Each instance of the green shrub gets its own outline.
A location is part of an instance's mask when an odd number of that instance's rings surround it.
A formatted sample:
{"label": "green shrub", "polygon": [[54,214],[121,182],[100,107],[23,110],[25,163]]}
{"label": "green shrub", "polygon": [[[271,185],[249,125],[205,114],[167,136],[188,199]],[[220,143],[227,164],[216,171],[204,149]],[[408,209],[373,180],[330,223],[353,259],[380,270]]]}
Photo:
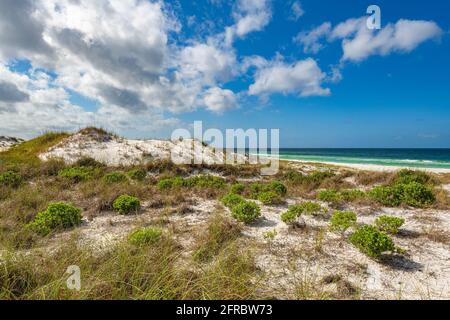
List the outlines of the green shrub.
{"label": "green shrub", "polygon": [[302,213],[309,215],[315,215],[319,214],[323,212],[323,209],[321,205],[317,203],[309,201],[308,201],[299,205],[302,209]]}
{"label": "green shrub", "polygon": [[392,216],[388,216],[384,215],[379,217],[375,220],[375,226],[381,231],[383,231],[392,234],[396,234],[399,232],[399,228],[404,224],[405,220],[402,218]]}
{"label": "green shrub", "polygon": [[126,195],[121,195],[114,201],[113,205],[113,209],[119,213],[120,214],[125,215],[129,214],[133,212],[137,212],[140,208],[140,202],[138,198],[132,196]]}
{"label": "green shrub", "polygon": [[184,187],[191,188],[195,187],[202,188],[211,188],[220,189],[224,188],[225,184],[225,180],[223,178],[214,176],[207,175],[205,176],[196,176],[185,179],[181,177],[176,177],[163,179],[159,181],[158,186],[161,189],[168,189],[176,187]]}
{"label": "green shrub", "polygon": [[332,189],[327,189],[329,190],[325,190],[319,191],[318,195],[318,199],[321,201],[333,203],[339,202],[341,199],[340,195],[336,190]]}
{"label": "green shrub", "polygon": [[354,190],[345,190],[340,193],[341,197],[344,201],[350,202],[365,198],[366,196],[365,192],[356,189]]}
{"label": "green shrub", "polygon": [[260,193],[265,191],[267,190],[265,186],[266,185],[264,185],[260,183],[252,183],[250,186],[250,196],[248,196],[252,199],[257,199]]}
{"label": "green shrub", "polygon": [[292,225],[296,223],[297,219],[304,211],[304,206],[300,205],[293,205],[289,206],[288,210],[281,215],[281,220],[285,223],[289,225]]}
{"label": "green shrub", "polygon": [[103,177],[104,181],[109,184],[119,183],[122,182],[127,181],[127,177],[123,173],[117,172],[113,172],[108,174]]}
{"label": "green shrub", "polygon": [[69,179],[75,182],[79,182],[88,180],[92,178],[93,174],[93,169],[90,167],[69,167],[71,168],[66,168],[59,171],[58,176]]}
{"label": "green shrub", "polygon": [[294,212],[297,216],[301,216],[299,215],[303,214],[304,208],[302,204],[295,204],[297,205],[293,205],[289,206],[288,211]]}
{"label": "green shrub", "polygon": [[153,245],[159,242],[161,238],[163,233],[162,229],[153,227],[149,227],[151,228],[145,228],[137,230],[131,233],[128,238],[129,242],[134,245],[137,246]]}
{"label": "green shrub", "polygon": [[206,188],[211,188],[220,189],[224,188],[225,184],[225,180],[223,178],[215,176],[207,175],[203,175],[205,176],[196,176],[188,178],[185,182],[185,186],[193,187]]}
{"label": "green shrub", "polygon": [[372,189],[369,193],[371,197],[381,204],[394,207],[404,204],[415,207],[422,207],[432,205],[436,200],[431,188],[416,182],[412,182],[407,184],[399,184],[392,186],[379,186]]}
{"label": "green shrub", "polygon": [[162,190],[169,189],[173,187],[173,183],[172,179],[163,179],[158,182],[158,188]]}
{"label": "green shrub", "polygon": [[186,186],[186,184],[185,180],[181,177],[171,177],[173,178],[168,178],[160,180],[158,183],[158,188],[162,190],[169,189],[177,187],[182,187]]}
{"label": "green shrub", "polygon": [[238,183],[231,185],[231,189],[230,193],[235,194],[243,194],[245,190],[245,186],[242,184]]}
{"label": "green shrub", "polygon": [[232,216],[237,220],[241,222],[248,223],[254,222],[255,220],[259,218],[261,214],[259,206],[255,203],[250,201],[246,201],[246,202],[236,205],[232,210]]}
{"label": "green shrub", "polygon": [[17,187],[19,187],[22,182],[22,177],[17,173],[13,171],[7,171],[1,174],[0,175],[0,185],[16,188]]}
{"label": "green shrub", "polygon": [[299,184],[303,182],[304,180],[304,175],[300,172],[293,170],[289,170],[283,174],[283,178],[288,181],[295,184]]}
{"label": "green shrub", "polygon": [[281,215],[281,220],[285,223],[289,225],[291,225],[295,224],[299,215],[296,211],[292,210],[288,210]]}
{"label": "green shrub", "polygon": [[397,173],[394,179],[395,184],[406,184],[413,183],[413,182],[425,185],[426,184],[430,183],[432,180],[431,175],[430,177],[427,173],[420,171],[416,171],[407,169],[403,169]]}
{"label": "green shrub", "polygon": [[329,171],[313,171],[315,172],[311,172],[307,177],[306,175],[306,182],[308,183],[312,183],[318,185],[322,183],[325,179],[330,178],[335,176],[335,174],[333,172]]}
{"label": "green shrub", "polygon": [[339,231],[344,232],[349,228],[355,225],[357,220],[357,218],[356,213],[355,213],[351,211],[342,211],[336,210],[333,215],[330,222],[331,222],[331,229],[335,231]]}
{"label": "green shrub", "polygon": [[230,209],[232,209],[236,206],[245,202],[245,199],[238,195],[234,194],[229,194],[224,197],[223,197],[221,201],[224,205]]}
{"label": "green shrub", "polygon": [[254,183],[250,185],[250,198],[254,199],[258,199],[260,194],[262,193],[269,192],[274,192],[278,194],[279,196],[284,197],[287,193],[287,189],[285,185],[280,182],[276,181],[275,181],[268,184],[258,183]]}
{"label": "green shrub", "polygon": [[89,157],[83,157],[81,158],[75,162],[74,166],[78,167],[82,167],[101,168],[106,167],[106,165],[98,161],[93,158]]}
{"label": "green shrub", "polygon": [[273,191],[270,191],[266,192],[259,193],[258,200],[265,205],[274,205],[283,203],[283,199],[280,196],[280,195]]}
{"label": "green shrub", "polygon": [[376,227],[368,225],[364,225],[351,235],[349,239],[352,244],[360,250],[360,251],[373,258],[379,258],[383,252],[391,251],[392,252],[396,251],[396,248],[391,238],[383,232],[379,231]]}
{"label": "green shrub", "polygon": [[135,169],[128,172],[128,176],[133,180],[140,181],[146,180],[145,179],[147,175],[146,171],[143,169]]}
{"label": "green shrub", "polygon": [[380,204],[388,206],[399,206],[402,202],[403,192],[403,188],[400,186],[378,186],[369,191],[369,196]]}
{"label": "green shrub", "polygon": [[422,184],[415,182],[410,182],[412,183],[402,185],[403,194],[402,198],[402,202],[408,205],[415,207],[422,207],[432,205],[436,200],[432,190],[428,187]]}
{"label": "green shrub", "polygon": [[69,204],[62,202],[54,202],[50,203],[45,211],[38,213],[34,221],[28,224],[27,227],[39,234],[43,236],[47,235],[54,230],[61,229],[65,229],[80,225],[82,217],[81,210]]}
{"label": "green shrub", "polygon": [[274,192],[281,196],[285,196],[287,193],[287,189],[285,185],[278,181],[273,181],[275,182],[270,183],[266,190],[264,191],[270,192],[268,191]]}

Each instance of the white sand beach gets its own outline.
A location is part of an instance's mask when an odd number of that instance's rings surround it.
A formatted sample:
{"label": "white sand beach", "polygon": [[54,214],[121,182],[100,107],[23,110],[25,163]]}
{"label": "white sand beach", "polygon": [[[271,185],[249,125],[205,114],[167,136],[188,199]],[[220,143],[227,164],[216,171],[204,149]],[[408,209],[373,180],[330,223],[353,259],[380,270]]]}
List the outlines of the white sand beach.
{"label": "white sand beach", "polygon": [[379,165],[369,164],[352,164],[348,163],[326,162],[311,161],[301,160],[285,160],[290,162],[311,163],[318,163],[330,165],[347,168],[352,169],[369,171],[386,172],[391,172],[396,171],[404,169],[418,170],[433,173],[450,173],[450,169],[444,168],[420,168],[416,167],[396,166]]}

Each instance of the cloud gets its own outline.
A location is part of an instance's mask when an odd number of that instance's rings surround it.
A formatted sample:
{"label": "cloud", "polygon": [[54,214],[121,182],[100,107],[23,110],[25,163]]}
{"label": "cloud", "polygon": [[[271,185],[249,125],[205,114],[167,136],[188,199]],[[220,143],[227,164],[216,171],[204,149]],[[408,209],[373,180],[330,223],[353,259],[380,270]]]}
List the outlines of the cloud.
{"label": "cloud", "polygon": [[179,62],[179,74],[186,79],[201,79],[202,84],[213,85],[218,81],[226,81],[236,74],[236,69],[237,63],[235,53],[231,50],[223,50],[211,44],[198,43],[192,46],[185,47],[181,52]]}
{"label": "cloud", "polygon": [[291,94],[296,94],[303,97],[312,96],[325,96],[330,94],[330,90],[321,86],[326,77],[317,64],[315,60],[310,58],[298,61],[292,64],[286,64],[280,61],[275,61],[257,71],[254,84],[249,87],[249,95],[255,95],[276,93]]}
{"label": "cloud", "polygon": [[316,54],[325,46],[319,41],[323,38],[329,35],[331,31],[331,23],[325,22],[319,26],[309,31],[300,32],[294,38],[294,42],[298,43],[302,45],[305,53],[312,53]]}
{"label": "cloud", "polygon": [[[100,0],[96,1],[80,0],[29,0],[19,1],[5,0],[0,3],[0,97],[1,121],[9,126],[1,130],[21,130],[29,126],[29,132],[56,128],[60,129],[75,128],[95,123],[110,126],[119,131],[134,128],[138,130],[150,130],[148,124],[157,129],[159,124],[176,123],[176,119],[164,117],[165,112],[181,113],[203,107],[215,111],[229,108],[233,99],[228,91],[222,91],[222,101],[212,99],[219,91],[207,91],[238,75],[238,63],[233,48],[221,46],[217,38],[204,43],[187,41],[188,45],[181,45],[175,42],[169,43],[170,33],[177,33],[180,29],[180,24],[168,6],[161,1],[133,0]],[[93,113],[71,103],[69,90],[99,103],[99,109]],[[29,74],[12,73],[6,66],[15,59],[28,59],[32,66]],[[241,2],[238,12],[249,16],[260,15],[259,6]],[[50,70],[55,77],[37,70]],[[243,24],[239,29],[240,34],[245,31]],[[208,98],[208,105],[204,103],[205,93]]]}
{"label": "cloud", "polygon": [[0,54],[0,61],[6,61],[11,58],[25,57],[31,55],[45,55],[50,56],[53,54],[52,49],[43,39],[44,26],[37,18],[34,13],[36,9],[34,1],[30,0],[17,1],[13,0],[2,0],[0,3],[0,41],[1,45]]}
{"label": "cloud", "polygon": [[299,18],[303,16],[305,12],[304,11],[300,2],[298,1],[294,1],[291,6],[291,14],[290,19],[296,21],[298,21]]}
{"label": "cloud", "polygon": [[231,90],[223,89],[216,87],[211,88],[205,93],[204,102],[208,110],[218,113],[222,113],[225,111],[233,109],[237,107],[237,99],[235,95]]}
{"label": "cloud", "polygon": [[394,24],[388,24],[379,31],[368,30],[363,19],[349,22],[337,26],[333,32],[333,38],[343,38],[342,46],[344,53],[342,59],[352,61],[362,61],[373,55],[378,55],[385,56],[395,52],[404,53],[410,52],[424,42],[439,37],[443,32],[436,23],[431,21],[423,21],[401,20]]}
{"label": "cloud", "polygon": [[272,17],[272,14],[270,0],[239,0],[236,5],[233,14],[235,24],[226,28],[224,37],[226,45],[230,46],[236,37],[243,38],[249,33],[263,30],[264,27],[268,25]]}
{"label": "cloud", "polygon": [[26,101],[29,99],[29,95],[26,93],[18,89],[18,88],[14,83],[10,83],[2,81],[0,81],[0,101],[3,102],[10,103],[14,103]]}
{"label": "cloud", "polygon": [[411,20],[400,19],[395,24],[389,23],[380,30],[374,30],[368,29],[366,23],[368,17],[352,18],[340,23],[333,28],[330,22],[326,22],[315,28],[309,31],[300,32],[293,40],[302,45],[305,53],[316,53],[325,47],[325,42],[342,41],[342,46],[343,52],[342,61],[352,61],[357,62],[362,61],[373,55],[378,55],[385,56],[394,53],[408,53],[415,49],[421,44],[432,39],[438,38],[443,32],[437,24],[433,21]]}

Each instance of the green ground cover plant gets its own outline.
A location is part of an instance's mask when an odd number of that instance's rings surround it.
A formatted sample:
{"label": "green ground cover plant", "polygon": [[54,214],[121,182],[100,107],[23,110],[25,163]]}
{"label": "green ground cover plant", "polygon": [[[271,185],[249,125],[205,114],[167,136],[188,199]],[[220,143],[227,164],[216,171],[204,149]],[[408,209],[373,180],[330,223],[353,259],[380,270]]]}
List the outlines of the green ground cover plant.
{"label": "green ground cover plant", "polygon": [[140,208],[140,200],[136,197],[128,195],[121,195],[114,201],[113,205],[113,209],[120,214],[125,215],[127,215],[133,213],[137,213]]}
{"label": "green ground cover plant", "polygon": [[53,230],[61,230],[66,229],[80,225],[82,217],[81,210],[71,205],[64,202],[54,202],[49,204],[46,210],[37,214],[37,215],[33,221],[27,225],[29,229],[43,236],[50,234]]}
{"label": "green ground cover plant", "polygon": [[391,216],[384,215],[377,217],[374,224],[381,231],[392,234],[396,234],[398,233],[400,228],[405,222],[406,221],[402,218]]}
{"label": "green ground cover plant", "polygon": [[254,202],[250,201],[246,201],[246,202],[236,205],[232,210],[232,216],[237,220],[241,222],[243,222],[247,224],[251,223],[255,221],[260,217],[261,213],[261,211],[258,205]]}
{"label": "green ground cover plant", "polygon": [[145,228],[139,229],[133,232],[129,235],[128,239],[130,243],[136,246],[140,246],[153,245],[157,244],[161,239],[163,234],[163,230],[161,228],[153,227],[148,227],[150,228]]}
{"label": "green ground cover plant", "polygon": [[357,221],[357,216],[355,212],[349,211],[344,211],[336,210],[333,214],[330,223],[331,230],[336,231],[344,232],[351,227],[355,226]]}
{"label": "green ground cover plant", "polygon": [[388,251],[393,252],[397,251],[393,241],[386,233],[382,232],[375,227],[370,225],[364,225],[356,230],[349,238],[350,242],[362,252],[371,257],[376,259],[380,258],[381,254]]}

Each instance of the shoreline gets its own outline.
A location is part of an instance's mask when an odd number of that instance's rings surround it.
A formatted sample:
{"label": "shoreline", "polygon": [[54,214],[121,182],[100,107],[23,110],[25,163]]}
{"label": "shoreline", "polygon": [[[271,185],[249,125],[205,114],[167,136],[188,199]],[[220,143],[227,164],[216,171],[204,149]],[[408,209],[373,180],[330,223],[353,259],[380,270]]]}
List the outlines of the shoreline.
{"label": "shoreline", "polygon": [[278,160],[282,161],[299,163],[316,164],[324,164],[353,169],[366,171],[387,172],[391,172],[406,169],[423,171],[433,173],[450,173],[450,169],[446,168],[423,168],[404,166],[393,166],[370,164],[362,164],[344,163],[321,161],[295,160],[291,159],[280,159]]}

